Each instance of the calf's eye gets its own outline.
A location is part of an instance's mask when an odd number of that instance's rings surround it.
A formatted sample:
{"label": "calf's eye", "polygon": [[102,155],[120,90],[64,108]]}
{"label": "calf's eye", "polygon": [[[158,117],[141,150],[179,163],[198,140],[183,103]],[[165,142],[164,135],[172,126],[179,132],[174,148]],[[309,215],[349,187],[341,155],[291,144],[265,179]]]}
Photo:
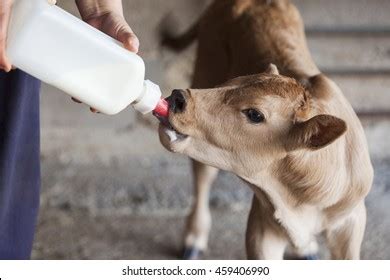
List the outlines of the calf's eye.
{"label": "calf's eye", "polygon": [[265,121],[265,117],[264,114],[256,109],[247,109],[242,111],[243,113],[251,123],[257,124],[261,123]]}

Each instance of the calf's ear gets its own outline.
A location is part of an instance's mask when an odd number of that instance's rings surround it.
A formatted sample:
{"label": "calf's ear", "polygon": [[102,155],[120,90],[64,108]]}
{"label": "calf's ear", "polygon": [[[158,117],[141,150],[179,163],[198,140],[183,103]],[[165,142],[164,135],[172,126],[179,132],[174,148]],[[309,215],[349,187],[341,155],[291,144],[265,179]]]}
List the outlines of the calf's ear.
{"label": "calf's ear", "polygon": [[271,63],[270,65],[269,63],[269,65],[265,72],[269,74],[278,75],[279,75],[279,71],[276,65]]}
{"label": "calf's ear", "polygon": [[347,128],[345,121],[336,117],[329,115],[318,115],[308,120],[303,122],[296,123],[290,131],[286,147],[289,151],[306,148],[312,150],[317,150],[323,148],[332,143],[346,132]]}

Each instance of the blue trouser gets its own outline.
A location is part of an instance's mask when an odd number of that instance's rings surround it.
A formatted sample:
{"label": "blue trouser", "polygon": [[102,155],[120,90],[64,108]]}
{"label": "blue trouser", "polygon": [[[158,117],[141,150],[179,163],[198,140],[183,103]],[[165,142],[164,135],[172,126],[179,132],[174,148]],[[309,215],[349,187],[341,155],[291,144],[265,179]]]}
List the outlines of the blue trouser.
{"label": "blue trouser", "polygon": [[40,82],[34,78],[18,70],[6,74],[0,70],[0,259],[30,259],[39,204],[40,174],[40,146],[39,139],[40,135],[39,116],[39,94]]}

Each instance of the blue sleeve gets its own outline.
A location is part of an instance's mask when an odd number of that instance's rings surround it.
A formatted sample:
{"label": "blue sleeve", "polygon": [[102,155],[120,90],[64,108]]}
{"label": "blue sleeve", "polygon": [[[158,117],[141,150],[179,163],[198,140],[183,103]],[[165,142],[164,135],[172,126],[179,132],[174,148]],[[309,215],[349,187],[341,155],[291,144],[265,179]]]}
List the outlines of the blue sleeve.
{"label": "blue sleeve", "polygon": [[40,81],[18,70],[7,73],[0,71],[0,259],[30,259],[39,204],[40,176],[40,149],[39,100]]}

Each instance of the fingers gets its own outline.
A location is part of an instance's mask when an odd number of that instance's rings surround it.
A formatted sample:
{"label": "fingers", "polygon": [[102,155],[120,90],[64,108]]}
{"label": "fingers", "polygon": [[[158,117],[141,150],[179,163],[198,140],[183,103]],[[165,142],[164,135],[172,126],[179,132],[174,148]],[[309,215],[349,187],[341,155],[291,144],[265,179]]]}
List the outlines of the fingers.
{"label": "fingers", "polygon": [[72,98],[72,102],[73,101],[80,104],[83,103],[81,101],[77,99],[72,97],[71,100]]}
{"label": "fingers", "polygon": [[3,0],[0,4],[0,69],[4,70],[4,71],[8,72],[12,70],[12,66],[6,54],[6,45],[7,33],[10,16],[13,1],[11,0]]}
{"label": "fingers", "polygon": [[[83,103],[79,100],[73,97],[71,97],[71,100],[77,103],[81,104]],[[93,113],[101,113],[99,111],[94,108],[90,107],[90,111]]]}

